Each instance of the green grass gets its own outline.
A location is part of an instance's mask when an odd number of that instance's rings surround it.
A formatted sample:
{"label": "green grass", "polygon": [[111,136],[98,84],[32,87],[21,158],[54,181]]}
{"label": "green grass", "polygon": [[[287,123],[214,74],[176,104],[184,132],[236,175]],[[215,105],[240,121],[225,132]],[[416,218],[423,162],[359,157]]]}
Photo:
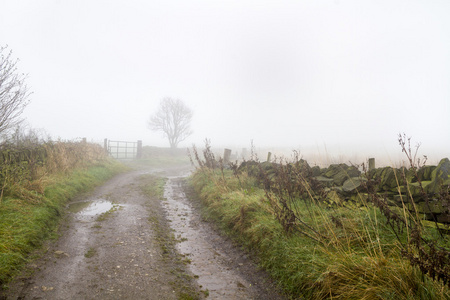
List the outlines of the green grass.
{"label": "green grass", "polygon": [[139,169],[142,168],[154,167],[155,168],[176,166],[185,165],[190,165],[190,158],[189,160],[187,149],[175,149],[154,147],[144,146],[143,149],[142,157],[143,158],[124,162],[131,167]]}
{"label": "green grass", "polygon": [[122,208],[123,207],[117,204],[113,204],[113,205],[109,210],[105,212],[100,214],[96,219],[96,221],[101,222],[107,220],[111,217],[112,217],[113,213],[117,211],[117,210]]}
{"label": "green grass", "polygon": [[144,175],[141,177],[145,184],[141,185],[141,188],[146,195],[151,198],[163,199],[164,197],[164,187],[167,180],[167,178],[157,176],[149,175]]}
{"label": "green grass", "polygon": [[304,201],[297,199],[296,206],[304,221],[318,230],[323,237],[316,241],[299,232],[286,233],[274,215],[274,211],[263,191],[256,186],[252,178],[242,175],[238,179],[229,172],[224,173],[207,171],[203,172],[199,171],[191,177],[191,181],[205,208],[205,216],[218,223],[221,228],[236,240],[260,258],[260,263],[280,284],[290,296],[311,299],[450,299],[449,289],[440,282],[436,282],[425,276],[416,268],[411,267],[409,262],[402,257],[399,242],[386,224],[385,217],[369,205],[356,208],[339,207],[334,209],[311,206],[309,212]]}
{"label": "green grass", "polygon": [[77,194],[87,191],[100,184],[114,175],[124,170],[123,166],[116,162],[111,160],[105,160],[91,167],[78,169],[66,175],[53,175],[48,181],[43,194],[35,193],[35,197],[28,196],[24,199],[16,197],[5,197],[0,204],[0,283],[3,287],[24,264],[27,260],[30,253],[41,245],[44,240],[48,238],[55,232],[67,201]]}
{"label": "green grass", "polygon": [[137,163],[142,166],[160,167],[177,166],[177,165],[190,164],[189,158],[186,156],[157,156],[155,157],[139,160],[134,161],[134,163]]}

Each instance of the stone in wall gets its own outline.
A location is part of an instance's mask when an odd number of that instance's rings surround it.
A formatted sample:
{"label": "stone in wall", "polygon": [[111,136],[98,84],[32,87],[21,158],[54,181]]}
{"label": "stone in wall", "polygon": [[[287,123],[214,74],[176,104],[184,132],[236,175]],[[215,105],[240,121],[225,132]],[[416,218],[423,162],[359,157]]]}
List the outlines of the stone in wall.
{"label": "stone in wall", "polygon": [[342,188],[344,192],[351,193],[355,193],[362,190],[362,183],[365,181],[367,181],[367,179],[360,177],[353,177],[351,178],[346,180],[343,185]]}
{"label": "stone in wall", "polygon": [[417,182],[419,178],[420,181],[431,181],[432,177],[432,173],[436,168],[436,166],[426,165],[428,166],[424,166],[417,171],[417,179],[414,175],[412,178],[411,182]]}
{"label": "stone in wall", "polygon": [[326,172],[322,173],[322,176],[333,179],[335,185],[338,186],[342,186],[345,181],[350,178],[360,176],[361,172],[355,167],[353,166],[349,166],[345,164],[332,164],[327,168]]}

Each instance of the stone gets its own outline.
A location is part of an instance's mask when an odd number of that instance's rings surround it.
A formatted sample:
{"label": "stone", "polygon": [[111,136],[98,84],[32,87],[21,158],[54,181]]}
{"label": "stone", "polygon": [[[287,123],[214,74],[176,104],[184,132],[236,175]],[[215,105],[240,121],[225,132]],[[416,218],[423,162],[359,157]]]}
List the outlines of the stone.
{"label": "stone", "polygon": [[[409,188],[413,198],[418,197],[423,197],[423,193],[418,182],[413,183],[409,184]],[[427,187],[430,185],[431,181],[421,181],[422,187],[425,193],[428,193],[429,188]]]}
{"label": "stone", "polygon": [[333,180],[332,178],[328,178],[323,176],[317,176],[313,178],[318,181],[325,187],[332,187],[333,185]]}
{"label": "stone", "polygon": [[431,180],[433,181],[439,178],[443,182],[449,179],[450,171],[450,160],[447,158],[445,158],[441,160],[436,168],[432,171],[431,176]]}
{"label": "stone", "polygon": [[[418,179],[421,181],[431,181],[432,176],[432,172],[436,169],[436,166],[424,166],[417,171]],[[417,178],[413,177],[412,180],[412,182],[416,182],[417,180]]]}
{"label": "stone", "polygon": [[345,164],[333,164],[329,166],[327,170],[323,175],[324,176],[329,178],[333,178],[335,185],[340,186],[342,186],[345,181],[350,178],[359,176],[361,173],[357,168],[353,166],[349,166]]}
{"label": "stone", "polygon": [[415,205],[418,211],[418,212],[423,213],[430,214],[428,213],[438,214],[442,214],[447,213],[449,208],[448,206],[448,202],[444,201],[434,201],[430,200],[428,206],[426,202],[421,202]]}
{"label": "stone", "polygon": [[343,191],[348,192],[354,192],[358,191],[358,188],[360,188],[363,182],[366,181],[367,181],[367,179],[359,177],[353,177],[351,178],[346,180],[344,183],[342,187]]}
{"label": "stone", "polygon": [[441,190],[445,185],[439,177],[434,180],[429,182],[426,187],[425,190],[426,193],[430,195],[432,195],[439,194]]}
{"label": "stone", "polygon": [[340,186],[344,184],[345,181],[349,179],[354,177],[358,177],[360,175],[360,171],[355,167],[353,166],[351,166],[346,169],[341,170],[341,171],[334,176],[333,179],[336,185]]}
{"label": "stone", "polygon": [[54,251],[55,256],[58,258],[60,258],[64,256],[69,257],[69,253],[68,255],[66,252],[59,250],[55,250],[57,251]]}
{"label": "stone", "polygon": [[[412,182],[412,179],[415,177],[414,174],[413,170],[411,169],[408,170],[406,167],[400,167],[399,169],[395,169],[396,174],[399,185],[403,186],[404,185],[408,182]],[[405,181],[406,178],[406,182]]]}
{"label": "stone", "polygon": [[345,170],[348,166],[345,164],[331,164],[327,169],[325,173],[322,175],[329,178],[333,178],[333,177],[344,169]]}
{"label": "stone", "polygon": [[397,177],[401,175],[396,173],[397,170],[395,170],[391,167],[384,167],[380,175],[380,188],[386,191],[390,191],[392,188],[396,188],[398,186],[397,181]]}
{"label": "stone", "polygon": [[306,160],[302,159],[301,159],[295,163],[295,167],[300,170],[309,172],[311,171],[311,167],[309,165]]}
{"label": "stone", "polygon": [[319,166],[315,166],[311,168],[312,176],[319,176],[321,174],[321,170]]}

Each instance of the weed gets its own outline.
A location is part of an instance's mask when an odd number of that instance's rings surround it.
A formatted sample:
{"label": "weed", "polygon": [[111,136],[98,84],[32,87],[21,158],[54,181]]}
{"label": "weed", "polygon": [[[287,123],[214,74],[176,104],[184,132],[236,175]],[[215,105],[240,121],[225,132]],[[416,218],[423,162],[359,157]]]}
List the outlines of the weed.
{"label": "weed", "polygon": [[207,289],[205,290],[201,290],[201,291],[205,297],[208,297],[209,295],[209,290]]}
{"label": "weed", "polygon": [[98,222],[104,221],[110,218],[114,212],[121,208],[121,206],[117,204],[113,204],[112,208],[111,208],[107,211],[99,215],[96,219],[96,221],[100,221]]}
{"label": "weed", "polygon": [[90,247],[84,255],[86,258],[92,258],[93,256],[97,254],[97,250],[91,247],[91,249]]}

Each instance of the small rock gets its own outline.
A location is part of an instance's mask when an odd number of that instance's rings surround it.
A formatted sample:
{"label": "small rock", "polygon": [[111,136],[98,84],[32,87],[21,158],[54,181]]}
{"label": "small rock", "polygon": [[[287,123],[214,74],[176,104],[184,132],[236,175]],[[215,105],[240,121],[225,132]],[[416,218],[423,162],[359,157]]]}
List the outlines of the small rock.
{"label": "small rock", "polygon": [[64,255],[64,256],[69,257],[69,255],[63,251],[59,250],[56,250],[55,252],[54,250],[54,254],[58,257],[60,257]]}

